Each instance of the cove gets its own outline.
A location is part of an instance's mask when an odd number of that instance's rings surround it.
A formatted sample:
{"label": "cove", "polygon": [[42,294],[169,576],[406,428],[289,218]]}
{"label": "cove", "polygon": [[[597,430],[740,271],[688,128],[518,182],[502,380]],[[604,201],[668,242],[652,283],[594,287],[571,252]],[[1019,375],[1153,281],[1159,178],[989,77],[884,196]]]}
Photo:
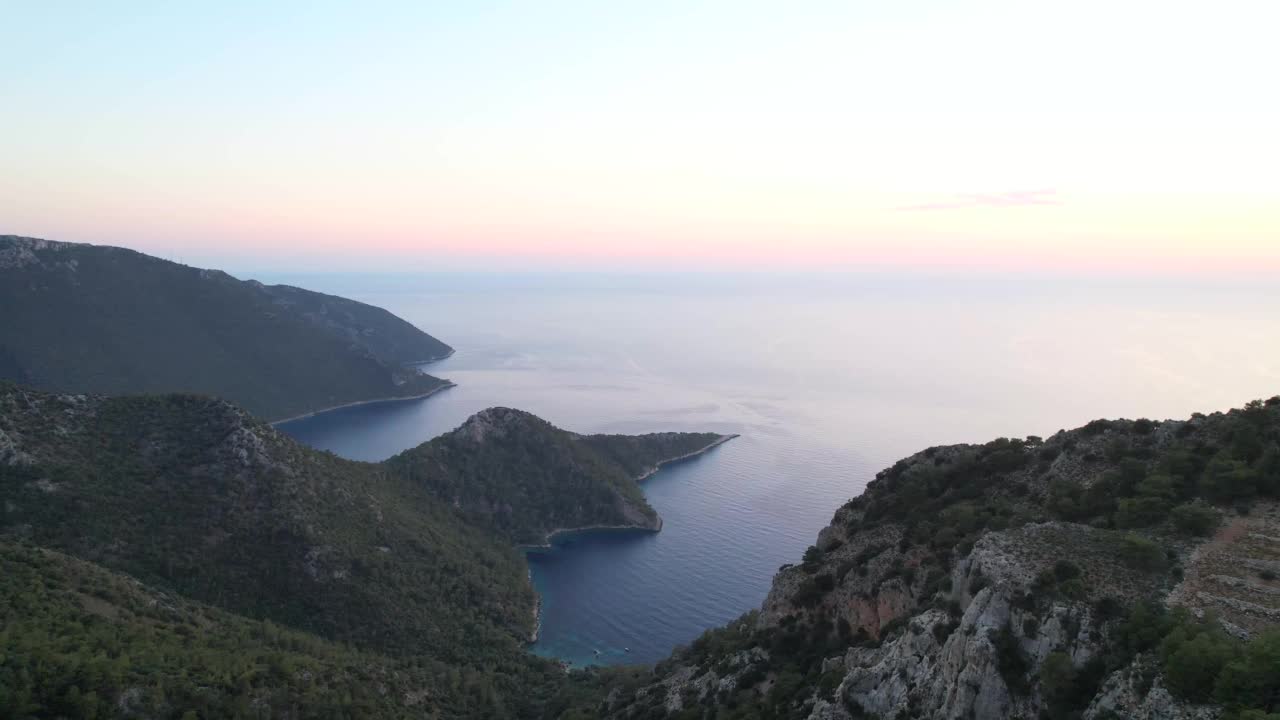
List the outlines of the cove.
{"label": "cove", "polygon": [[[452,429],[472,414],[493,405],[520,408],[576,433],[711,432],[741,436],[700,457],[666,467],[641,483],[647,499],[665,521],[660,533],[579,533],[557,536],[550,551],[527,554],[533,582],[543,599],[542,630],[531,651],[577,664],[655,662],[702,633],[759,606],[779,565],[796,562],[839,507],[897,459],[932,445],[1051,433],[1101,417],[1177,417],[1274,393],[1274,376],[1265,364],[1241,366],[1203,348],[1235,346],[1242,328],[1269,327],[1279,310],[1274,299],[1236,290],[1190,294],[1152,287],[1141,293],[1076,288],[1048,281],[963,283],[943,278],[810,277],[794,284],[728,276],[520,276],[344,276],[271,278],[383,306],[456,347],[458,353],[426,368],[457,386],[428,398],[345,408],[277,426],[306,443],[353,459],[380,460]],[[1280,357],[1280,339],[1267,336],[1256,357]],[[1160,376],[1182,381],[1151,383],[1154,362]]]}

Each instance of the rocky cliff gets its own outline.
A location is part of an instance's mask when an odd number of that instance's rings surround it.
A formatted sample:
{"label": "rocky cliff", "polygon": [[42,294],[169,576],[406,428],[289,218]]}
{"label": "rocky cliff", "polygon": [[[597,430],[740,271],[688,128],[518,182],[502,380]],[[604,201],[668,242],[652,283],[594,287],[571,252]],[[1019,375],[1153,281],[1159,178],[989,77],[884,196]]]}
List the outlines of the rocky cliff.
{"label": "rocky cliff", "polygon": [[[1269,634],[1280,619],[1280,513],[1274,499],[1280,489],[1280,397],[1235,411],[1177,421],[1099,421],[1056,436],[927,449],[880,473],[863,494],[841,508],[800,562],[780,569],[762,608],[678,651],[645,681],[616,684],[598,712],[617,717],[790,717],[829,720],[863,718],[1205,718],[1257,709],[1274,711],[1274,699],[1246,699],[1232,674],[1262,673],[1248,659],[1280,638]],[[1221,658],[1190,681],[1182,663],[1204,656]]]}

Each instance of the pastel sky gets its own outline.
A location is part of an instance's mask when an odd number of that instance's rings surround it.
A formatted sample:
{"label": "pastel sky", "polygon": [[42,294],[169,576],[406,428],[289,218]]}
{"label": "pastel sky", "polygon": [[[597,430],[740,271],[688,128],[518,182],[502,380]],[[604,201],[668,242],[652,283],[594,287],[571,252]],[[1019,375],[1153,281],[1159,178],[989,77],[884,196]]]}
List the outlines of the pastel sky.
{"label": "pastel sky", "polygon": [[1146,0],[809,2],[296,2],[0,2],[0,232],[127,246],[203,266],[307,269],[568,268],[761,268],[966,267],[1160,273],[1280,272],[1280,2]]}

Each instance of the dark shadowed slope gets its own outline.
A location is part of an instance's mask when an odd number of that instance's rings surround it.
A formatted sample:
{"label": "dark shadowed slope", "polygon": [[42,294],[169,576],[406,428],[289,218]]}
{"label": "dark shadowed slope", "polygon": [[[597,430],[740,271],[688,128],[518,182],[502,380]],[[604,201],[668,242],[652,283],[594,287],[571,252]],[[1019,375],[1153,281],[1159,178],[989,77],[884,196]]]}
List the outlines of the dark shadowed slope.
{"label": "dark shadowed slope", "polygon": [[188,392],[216,395],[241,405],[261,418],[276,420],[355,401],[424,395],[447,384],[403,366],[445,356],[452,349],[385,310],[357,302],[295,288],[238,280],[220,271],[195,269],[125,249],[0,236],[0,373],[1,378],[51,391],[117,394]]}

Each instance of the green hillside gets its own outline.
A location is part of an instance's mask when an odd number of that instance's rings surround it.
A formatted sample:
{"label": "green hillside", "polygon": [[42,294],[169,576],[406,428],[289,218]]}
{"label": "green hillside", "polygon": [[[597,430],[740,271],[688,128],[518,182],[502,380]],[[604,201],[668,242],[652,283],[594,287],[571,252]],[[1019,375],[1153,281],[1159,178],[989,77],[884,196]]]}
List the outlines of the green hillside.
{"label": "green hillside", "polygon": [[358,649],[268,621],[254,620],[145,585],[132,578],[57,552],[0,540],[0,655],[0,717],[135,718],[309,717],[368,718],[540,717],[547,713],[564,682],[561,669],[523,653],[510,653],[482,667],[437,661],[429,657],[398,658]]}
{"label": "green hillside", "polygon": [[[148,702],[140,717],[176,717],[193,706],[221,715],[245,702],[273,707],[286,716],[376,717],[434,706],[444,717],[543,716],[566,687],[559,667],[526,653],[522,643],[533,627],[535,600],[515,532],[454,503],[441,489],[504,478],[531,503],[516,515],[528,532],[573,520],[587,525],[617,522],[616,503],[641,495],[622,465],[594,451],[579,437],[518,411],[490,410],[475,416],[458,430],[385,464],[359,463],[310,449],[225,401],[190,395],[114,397],[54,395],[0,383],[0,559],[6,566],[0,593],[4,647],[14,650],[0,667],[0,694],[14,704],[83,702],[90,692],[108,709]],[[662,442],[637,441],[636,452],[653,465],[719,439],[711,435],[661,435]],[[579,494],[612,500],[599,506],[574,500]],[[370,682],[402,700],[372,694]],[[285,703],[299,691],[307,704]]]}
{"label": "green hillside", "polygon": [[190,392],[214,395],[235,402],[263,419],[277,420],[350,402],[422,395],[444,386],[445,382],[404,366],[447,356],[451,348],[381,308],[291,287],[240,281],[220,271],[193,268],[119,248],[0,236],[0,378],[55,392],[119,394]]}
{"label": "green hillside", "polygon": [[722,441],[725,437],[711,433],[667,433],[632,436],[582,436],[562,430],[526,412],[504,408],[493,408],[477,414],[456,430],[387,460],[385,464],[429,488],[434,494],[458,507],[471,522],[488,527],[517,543],[538,544],[554,529],[604,525],[657,528],[660,521],[635,482],[663,461],[701,451]]}

